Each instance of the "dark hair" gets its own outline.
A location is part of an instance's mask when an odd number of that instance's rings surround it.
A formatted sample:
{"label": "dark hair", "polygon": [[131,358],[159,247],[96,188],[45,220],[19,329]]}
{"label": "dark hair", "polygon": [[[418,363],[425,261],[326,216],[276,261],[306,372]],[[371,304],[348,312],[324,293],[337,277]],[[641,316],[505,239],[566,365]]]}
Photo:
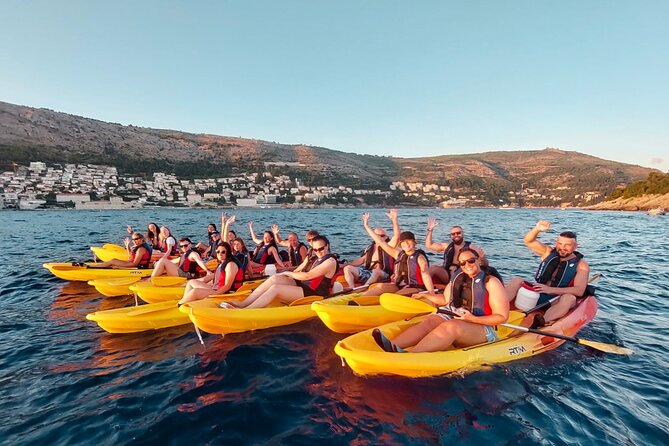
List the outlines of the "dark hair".
{"label": "dark hair", "polygon": [[242,238],[235,238],[234,241],[239,241],[242,247],[241,253],[248,253],[248,249],[245,244]]}
{"label": "dark hair", "polygon": [[314,229],[313,229],[306,231],[306,238],[313,237],[311,238],[316,237],[320,235],[318,231]]}
{"label": "dark hair", "polygon": [[400,242],[404,241],[411,240],[415,242],[415,236],[413,232],[409,231],[405,231],[400,233],[399,240]]}
{"label": "dark hair", "polygon": [[210,232],[216,232],[218,231],[216,226],[217,225],[213,223],[209,223],[208,226],[209,228],[209,226],[213,226],[214,230]]}
{"label": "dark hair", "polygon": [[228,233],[232,233],[235,237],[236,239],[237,237],[237,235],[235,231],[233,230],[228,230]]}
{"label": "dark hair", "polygon": [[[150,222],[147,227],[147,238],[153,242],[153,241],[157,239],[160,228],[157,223],[151,222]],[[152,232],[150,228],[151,225],[154,225],[156,229],[156,233]]]}
{"label": "dark hair", "polygon": [[480,258],[479,254],[474,249],[470,248],[464,248],[460,250],[458,254],[458,261],[459,259],[461,254],[465,252],[468,252],[474,255],[475,258],[478,259]]}
{"label": "dark hair", "polygon": [[[273,232],[269,231],[264,231],[263,235],[264,237],[264,234],[269,234],[271,238],[271,242],[268,244],[275,247],[277,247],[276,240],[274,235]],[[264,246],[264,241],[263,239],[262,245]]]}
{"label": "dark hair", "polygon": [[571,231],[566,231],[559,234],[560,237],[570,238],[576,240],[577,238],[577,236],[575,232]]}
{"label": "dark hair", "polygon": [[312,239],[312,243],[315,243],[316,241],[320,241],[324,243],[324,244],[328,246],[330,245],[329,241],[326,236],[320,235],[318,235],[313,238]]}
{"label": "dark hair", "polygon": [[232,257],[232,249],[229,243],[222,241],[216,246],[216,249],[221,246],[225,248],[226,250],[225,260],[230,260]]}
{"label": "dark hair", "polygon": [[190,238],[185,237],[180,239],[179,238],[179,242],[187,242],[191,244],[192,244],[192,240],[191,242]]}

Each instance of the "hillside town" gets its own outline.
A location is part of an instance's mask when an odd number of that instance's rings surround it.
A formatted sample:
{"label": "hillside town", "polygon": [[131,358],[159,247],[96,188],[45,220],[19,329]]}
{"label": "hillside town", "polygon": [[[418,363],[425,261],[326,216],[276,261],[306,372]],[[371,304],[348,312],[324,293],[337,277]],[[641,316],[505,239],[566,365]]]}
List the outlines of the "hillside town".
{"label": "hillside town", "polygon": [[[389,204],[423,205],[447,207],[491,206],[477,191],[453,190],[448,186],[419,182],[396,181],[390,184],[387,190],[356,189],[343,186],[306,186],[300,179],[266,172],[241,173],[229,177],[198,179],[181,179],[170,173],[156,172],[150,177],[120,175],[115,167],[89,164],[47,164],[43,162],[30,162],[29,166],[14,164],[13,169],[0,173],[0,208],[17,209],[57,208],[92,209],[126,209],[156,206],[187,207],[299,207],[334,206],[347,207]],[[503,207],[516,207],[522,204],[532,205],[533,201],[553,202],[553,206],[570,205],[564,201],[565,186],[559,186],[552,195],[529,188],[508,192],[507,199],[494,204]],[[575,201],[593,202],[601,196],[596,192],[589,192],[584,195],[573,196]]]}

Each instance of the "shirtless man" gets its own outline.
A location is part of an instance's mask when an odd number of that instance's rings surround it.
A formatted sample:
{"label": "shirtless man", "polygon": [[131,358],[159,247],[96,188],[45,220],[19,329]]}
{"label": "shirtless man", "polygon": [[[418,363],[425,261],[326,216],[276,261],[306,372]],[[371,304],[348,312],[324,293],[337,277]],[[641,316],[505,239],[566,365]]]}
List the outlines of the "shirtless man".
{"label": "shirtless man", "polygon": [[[532,251],[540,256],[541,262],[535,276],[534,291],[540,293],[538,304],[555,299],[543,317],[546,323],[553,321],[562,317],[575,305],[576,299],[585,293],[590,269],[582,254],[576,251],[577,245],[576,233],[570,231],[562,232],[558,237],[554,248],[537,240],[537,236],[542,232],[549,230],[551,226],[547,220],[541,220],[524,236],[524,243]],[[507,296],[511,302],[515,298],[524,279],[514,276],[507,287]]]}

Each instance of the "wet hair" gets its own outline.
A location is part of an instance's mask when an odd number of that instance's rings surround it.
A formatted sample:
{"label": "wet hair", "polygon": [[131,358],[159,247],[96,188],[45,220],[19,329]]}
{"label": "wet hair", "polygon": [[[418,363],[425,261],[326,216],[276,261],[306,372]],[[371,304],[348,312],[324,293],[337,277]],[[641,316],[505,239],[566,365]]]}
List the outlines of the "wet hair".
{"label": "wet hair", "polygon": [[192,244],[192,242],[189,237],[186,237],[179,239],[179,242],[189,242],[187,243]]}
{"label": "wet hair", "polygon": [[571,231],[566,231],[559,234],[560,237],[570,238],[576,240],[577,238],[577,236],[575,232]]}
{"label": "wet hair", "polygon": [[[232,257],[232,249],[229,243],[222,241],[217,245],[216,249],[218,249],[218,247],[223,247],[226,249],[225,260],[230,260]],[[216,256],[218,255],[215,252]]]}

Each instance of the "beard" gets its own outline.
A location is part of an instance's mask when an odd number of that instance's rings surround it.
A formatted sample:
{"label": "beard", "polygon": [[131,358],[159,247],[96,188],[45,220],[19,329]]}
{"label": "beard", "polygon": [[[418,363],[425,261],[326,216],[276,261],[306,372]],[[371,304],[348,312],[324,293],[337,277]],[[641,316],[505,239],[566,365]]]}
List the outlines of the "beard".
{"label": "beard", "polygon": [[569,257],[572,253],[571,251],[557,250],[557,252],[558,256],[562,259]]}
{"label": "beard", "polygon": [[460,245],[463,243],[463,237],[455,237],[451,239],[454,244],[459,246]]}

